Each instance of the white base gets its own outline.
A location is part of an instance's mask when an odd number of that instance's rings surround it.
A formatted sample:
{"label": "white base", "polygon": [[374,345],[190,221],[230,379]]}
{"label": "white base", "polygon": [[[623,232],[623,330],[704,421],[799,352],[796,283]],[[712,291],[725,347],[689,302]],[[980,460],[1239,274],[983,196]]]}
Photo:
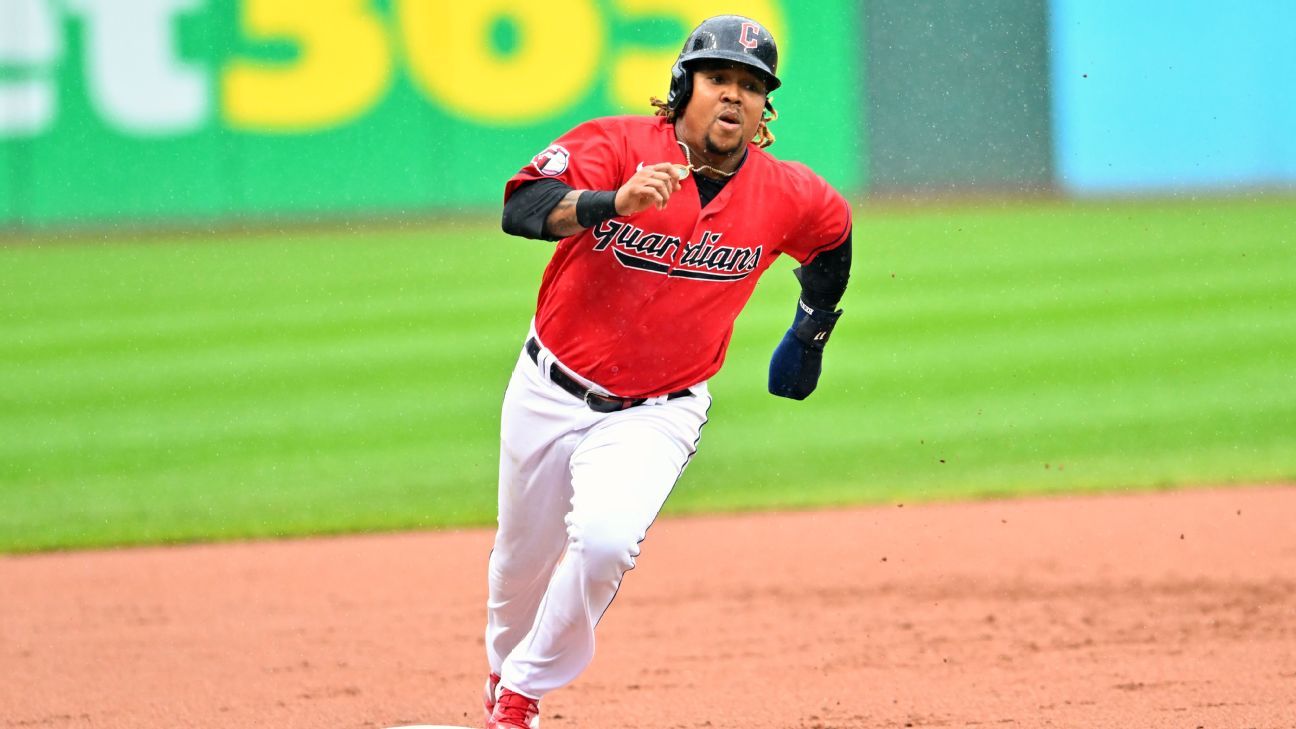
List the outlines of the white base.
{"label": "white base", "polygon": [[473,729],[475,728],[457,726],[443,725],[410,725],[412,726],[393,727],[389,729]]}

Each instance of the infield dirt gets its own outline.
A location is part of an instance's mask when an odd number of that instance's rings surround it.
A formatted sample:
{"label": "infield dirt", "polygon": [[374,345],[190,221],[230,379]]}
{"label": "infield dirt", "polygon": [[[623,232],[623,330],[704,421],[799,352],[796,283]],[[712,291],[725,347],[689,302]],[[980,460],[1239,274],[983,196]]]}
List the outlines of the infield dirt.
{"label": "infield dirt", "polygon": [[[566,728],[828,727],[1296,727],[1296,487],[1260,487],[698,518],[663,519],[651,529],[641,558],[600,627],[598,655],[585,676],[542,702],[543,727]],[[479,725],[485,566],[492,532],[480,530],[0,557],[0,727],[174,729],[185,727],[382,727],[417,723]]]}

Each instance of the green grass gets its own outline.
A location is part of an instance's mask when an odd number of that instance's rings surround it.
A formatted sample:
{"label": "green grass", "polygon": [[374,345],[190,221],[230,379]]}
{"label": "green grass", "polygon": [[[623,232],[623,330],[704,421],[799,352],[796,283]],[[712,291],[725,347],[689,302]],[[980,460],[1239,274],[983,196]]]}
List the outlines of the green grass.
{"label": "green grass", "polygon": [[[0,551],[483,524],[493,521],[498,410],[551,245],[508,238],[486,223],[408,231],[26,244],[0,248]],[[1249,201],[995,205],[954,209],[859,211],[854,275],[818,394],[800,404],[764,394],[767,357],[791,318],[796,287],[786,260],[768,274],[737,326],[728,364],[712,384],[715,401],[699,454],[667,506],[673,513],[1296,479],[1296,199],[1271,198]]]}

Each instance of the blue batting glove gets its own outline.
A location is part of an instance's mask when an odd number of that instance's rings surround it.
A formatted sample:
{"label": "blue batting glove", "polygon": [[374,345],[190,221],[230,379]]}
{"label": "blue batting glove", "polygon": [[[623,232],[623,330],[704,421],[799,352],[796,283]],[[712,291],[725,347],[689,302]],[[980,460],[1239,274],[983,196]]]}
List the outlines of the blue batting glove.
{"label": "blue batting glove", "polygon": [[793,324],[787,331],[774,352],[770,362],[768,390],[771,394],[802,401],[815,390],[822,370],[822,352],[835,324],[842,314],[841,310],[833,311],[813,308],[799,300]]}

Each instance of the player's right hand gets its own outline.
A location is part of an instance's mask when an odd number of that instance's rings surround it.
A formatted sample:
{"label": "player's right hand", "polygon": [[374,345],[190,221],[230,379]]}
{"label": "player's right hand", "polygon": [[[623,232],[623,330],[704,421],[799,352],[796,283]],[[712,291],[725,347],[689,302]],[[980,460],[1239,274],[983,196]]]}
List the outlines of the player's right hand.
{"label": "player's right hand", "polygon": [[686,169],[679,165],[666,162],[650,165],[645,165],[639,168],[634,175],[616,191],[615,206],[618,216],[627,216],[636,214],[654,206],[658,209],[664,209],[671,195],[680,189],[681,185],[680,171]]}
{"label": "player's right hand", "polygon": [[803,400],[815,390],[822,371],[822,353],[827,341],[841,314],[842,310],[813,309],[799,300],[793,324],[787,331],[774,352],[770,362],[768,388],[771,394],[797,400]]}

